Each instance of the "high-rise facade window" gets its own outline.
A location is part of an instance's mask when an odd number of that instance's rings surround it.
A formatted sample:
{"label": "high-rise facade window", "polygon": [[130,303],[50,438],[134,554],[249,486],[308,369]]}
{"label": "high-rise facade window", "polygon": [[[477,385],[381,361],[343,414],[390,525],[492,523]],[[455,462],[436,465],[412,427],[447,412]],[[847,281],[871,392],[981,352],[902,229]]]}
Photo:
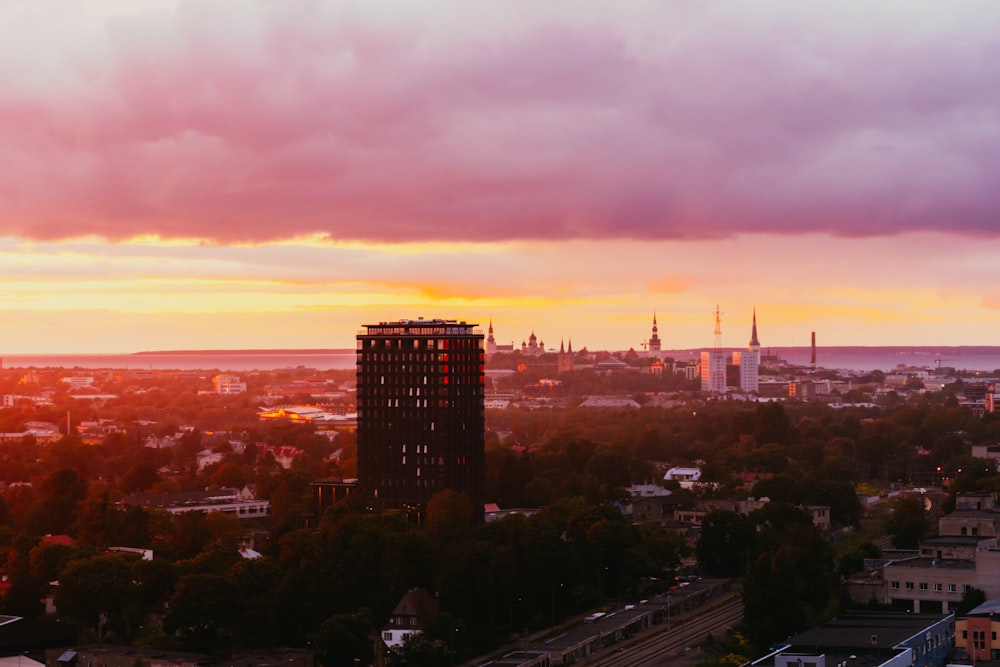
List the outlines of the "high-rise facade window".
{"label": "high-rise facade window", "polygon": [[450,320],[429,320],[417,319],[365,325],[357,337],[358,489],[369,494],[381,508],[401,510],[421,517],[429,498],[446,488],[469,495],[476,519],[481,520],[484,498],[484,362],[483,335],[471,324]]}

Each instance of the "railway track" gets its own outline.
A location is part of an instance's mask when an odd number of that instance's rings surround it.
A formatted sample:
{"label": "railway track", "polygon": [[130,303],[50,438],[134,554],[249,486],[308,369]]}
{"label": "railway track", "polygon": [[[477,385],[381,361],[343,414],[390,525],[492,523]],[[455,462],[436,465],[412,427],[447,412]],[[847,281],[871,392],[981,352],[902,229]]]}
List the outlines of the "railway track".
{"label": "railway track", "polygon": [[638,638],[625,645],[613,645],[600,652],[589,657],[579,664],[605,667],[650,667],[675,663],[677,657],[685,653],[689,645],[699,643],[709,634],[724,632],[726,628],[741,622],[743,618],[743,604],[740,596],[734,596],[712,609],[701,613],[682,616],[680,624],[672,619],[668,627],[663,627],[653,634]]}

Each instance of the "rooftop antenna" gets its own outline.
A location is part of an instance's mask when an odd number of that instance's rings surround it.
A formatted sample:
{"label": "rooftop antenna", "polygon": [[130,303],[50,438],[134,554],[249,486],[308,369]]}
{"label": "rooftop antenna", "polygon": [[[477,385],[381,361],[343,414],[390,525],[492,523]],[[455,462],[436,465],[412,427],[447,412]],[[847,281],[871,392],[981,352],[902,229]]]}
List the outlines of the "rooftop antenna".
{"label": "rooftop antenna", "polygon": [[715,315],[715,328],[714,332],[715,338],[714,343],[714,347],[716,351],[721,353],[722,349],[721,326],[721,313],[717,304]]}

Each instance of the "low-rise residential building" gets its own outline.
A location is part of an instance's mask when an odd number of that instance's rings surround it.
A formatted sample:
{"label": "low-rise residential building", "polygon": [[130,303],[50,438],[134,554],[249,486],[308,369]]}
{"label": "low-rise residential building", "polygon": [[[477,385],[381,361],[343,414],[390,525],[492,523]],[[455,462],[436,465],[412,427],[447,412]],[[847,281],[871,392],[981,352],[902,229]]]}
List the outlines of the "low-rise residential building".
{"label": "low-rise residential building", "polygon": [[668,470],[663,477],[664,481],[677,481],[682,488],[690,489],[701,480],[701,469],[694,467],[673,467]]}
{"label": "low-rise residential building", "polygon": [[[1000,598],[1000,546],[998,540],[1000,512],[995,512],[996,493],[961,493],[956,499],[956,511],[939,519],[938,526],[939,535],[922,540],[916,553],[907,557],[892,559],[882,565],[880,570],[853,578],[848,588],[853,599],[863,603],[873,599],[897,609],[915,612],[946,612],[956,609],[965,594],[975,588],[983,591],[987,598]],[[883,586],[881,596],[872,584],[880,579]]]}
{"label": "low-rise residential building", "polygon": [[140,506],[152,509],[159,509],[175,514],[193,511],[210,512],[216,511],[234,515],[241,519],[260,518],[268,517],[269,511],[269,501],[255,498],[250,492],[232,488],[222,488],[208,491],[156,494],[140,494],[123,497],[120,503],[124,506]]}
{"label": "low-rise residential building", "polygon": [[390,649],[401,647],[407,638],[413,635],[421,633],[428,618],[438,613],[440,600],[430,595],[424,588],[415,588],[406,592],[393,610],[388,621],[382,628],[381,637],[386,647]]}
{"label": "low-rise residential building", "polygon": [[955,637],[956,647],[965,652],[974,665],[978,661],[1000,661],[1000,642],[997,638],[1000,631],[1000,599],[990,599],[956,620]]}

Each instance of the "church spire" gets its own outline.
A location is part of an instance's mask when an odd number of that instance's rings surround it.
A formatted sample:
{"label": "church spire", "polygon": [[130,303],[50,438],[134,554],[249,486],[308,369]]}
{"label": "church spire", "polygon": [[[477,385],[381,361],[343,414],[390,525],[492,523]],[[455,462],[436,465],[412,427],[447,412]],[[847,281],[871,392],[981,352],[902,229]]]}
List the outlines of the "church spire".
{"label": "church spire", "polygon": [[758,339],[757,331],[756,314],[756,309],[754,306],[753,313],[752,336],[749,344],[751,348],[755,349],[759,349],[760,345]]}

